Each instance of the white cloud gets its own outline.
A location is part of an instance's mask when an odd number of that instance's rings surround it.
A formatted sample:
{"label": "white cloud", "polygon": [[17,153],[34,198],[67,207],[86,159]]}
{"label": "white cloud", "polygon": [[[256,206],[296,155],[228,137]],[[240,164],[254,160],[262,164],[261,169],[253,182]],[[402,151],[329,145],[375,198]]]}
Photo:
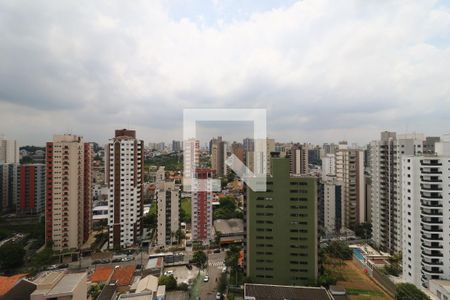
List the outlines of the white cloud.
{"label": "white cloud", "polygon": [[[252,14],[248,19],[210,24],[198,23],[197,16],[176,20],[171,18],[169,8],[155,1],[140,1],[131,3],[102,1],[69,4],[56,2],[36,3],[5,1],[0,4],[0,59],[0,125],[8,136],[17,136],[23,142],[42,142],[50,138],[48,133],[68,130],[58,121],[70,123],[71,131],[103,141],[112,135],[114,128],[130,125],[139,129],[139,134],[149,140],[168,139],[181,136],[181,110],[185,107],[268,107],[270,131],[279,140],[335,141],[343,138],[364,142],[374,137],[377,131],[386,129],[423,131],[438,134],[448,131],[450,120],[441,116],[450,114],[450,9],[437,1],[362,1],[304,0],[289,6]],[[22,119],[29,120],[12,127],[8,122]],[[31,134],[27,126],[42,129]]]}

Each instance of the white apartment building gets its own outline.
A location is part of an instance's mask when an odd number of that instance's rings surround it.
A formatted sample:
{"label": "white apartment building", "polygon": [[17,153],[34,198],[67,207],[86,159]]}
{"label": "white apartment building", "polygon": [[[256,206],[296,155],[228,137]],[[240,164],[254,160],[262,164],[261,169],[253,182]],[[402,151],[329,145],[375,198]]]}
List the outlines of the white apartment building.
{"label": "white apartment building", "polygon": [[322,178],[325,178],[331,176],[336,176],[336,159],[335,154],[327,154],[323,157],[322,158]]}
{"label": "white apartment building", "polygon": [[357,224],[365,222],[366,209],[365,198],[365,187],[364,164],[364,151],[360,149],[350,147],[346,144],[341,144],[336,154],[336,178],[342,185],[342,204],[343,208],[342,223],[344,227],[351,229]]}
{"label": "white apartment building", "polygon": [[16,140],[9,140],[3,137],[0,137],[0,163],[4,163],[7,164],[11,163],[18,164],[19,162],[19,148],[17,143]]}
{"label": "white apartment building", "polygon": [[63,135],[55,135],[52,142],[48,142],[46,146],[46,196],[45,203],[46,243],[53,242],[53,250],[58,251],[73,249],[79,249],[88,239],[92,229],[92,146],[88,143],[84,143],[82,137],[69,134]]}
{"label": "white apartment building", "polygon": [[401,251],[402,247],[402,228],[401,223],[402,217],[401,198],[402,200],[401,175],[401,157],[405,155],[414,155],[422,153],[423,142],[425,139],[423,134],[397,134],[394,132],[381,132],[381,137],[379,141],[374,141],[370,143],[370,173],[372,177],[371,192],[371,206],[372,238],[377,245],[383,249],[392,253]]}
{"label": "white apartment building", "polygon": [[[309,149],[308,145],[294,145],[291,147],[290,154],[290,162],[291,174],[298,175],[305,175],[309,173],[309,169],[308,150]],[[270,153],[267,154],[270,155]]]}
{"label": "white apartment building", "polygon": [[166,182],[168,181],[157,182],[157,188],[156,192],[158,212],[157,219],[158,226],[157,227],[157,242],[159,246],[169,246],[177,242],[176,233],[180,228],[180,221],[179,217],[180,211],[180,190],[174,181]]}
{"label": "white apartment building", "polygon": [[183,165],[184,163],[183,179],[184,191],[190,191],[191,179],[194,178],[195,171],[200,165],[200,141],[192,138],[187,140],[183,142]]}
{"label": "white apartment building", "polygon": [[342,184],[334,177],[328,177],[323,179],[323,190],[324,204],[323,202],[324,210],[324,228],[326,233],[329,234],[339,233],[343,225],[342,222],[343,221],[342,217],[344,214],[344,208],[342,204],[343,194]]}
{"label": "white apartment building", "polygon": [[122,129],[115,132],[115,137],[111,139],[109,143],[106,147],[106,180],[109,190],[108,198],[109,212],[108,218],[109,234],[109,248],[125,248],[136,244],[141,234],[141,220],[143,212],[143,201],[142,197],[143,193],[144,141],[136,139],[136,132],[133,130]]}
{"label": "white apartment building", "polygon": [[402,250],[403,276],[406,281],[414,283],[418,287],[423,286],[428,287],[431,279],[450,279],[450,217],[449,213],[450,209],[450,135],[444,137],[440,143],[435,143],[436,155],[403,156],[401,168],[402,194],[402,230],[403,243]]}

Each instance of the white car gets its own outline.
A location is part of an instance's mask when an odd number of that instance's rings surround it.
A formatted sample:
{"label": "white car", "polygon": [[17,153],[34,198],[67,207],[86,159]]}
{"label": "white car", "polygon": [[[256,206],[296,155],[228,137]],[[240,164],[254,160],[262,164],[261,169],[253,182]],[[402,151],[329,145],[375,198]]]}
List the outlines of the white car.
{"label": "white car", "polygon": [[209,281],[209,277],[210,276],[206,275],[203,280],[204,282],[208,282]]}
{"label": "white car", "polygon": [[164,273],[165,276],[170,276],[174,274],[174,271],[173,270],[169,270],[165,272]]}
{"label": "white car", "polygon": [[222,269],[222,273],[226,273],[227,269],[227,268],[225,265]]}
{"label": "white car", "polygon": [[222,296],[220,292],[217,292],[216,294],[216,298],[217,300],[221,300],[222,298]]}

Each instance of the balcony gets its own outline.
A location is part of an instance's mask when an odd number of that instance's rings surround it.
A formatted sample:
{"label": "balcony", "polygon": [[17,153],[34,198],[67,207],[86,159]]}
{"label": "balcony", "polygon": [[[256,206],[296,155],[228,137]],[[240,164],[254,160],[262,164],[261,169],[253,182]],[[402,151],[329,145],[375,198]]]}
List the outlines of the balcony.
{"label": "balcony", "polygon": [[421,181],[424,182],[434,183],[438,183],[442,182],[442,180],[438,178],[440,177],[434,176],[421,176]]}
{"label": "balcony", "polygon": [[422,198],[427,199],[442,199],[442,194],[438,192],[422,192],[420,193]]}
{"label": "balcony", "polygon": [[422,257],[426,258],[430,258],[443,257],[443,254],[440,252],[426,252],[426,251],[422,249]]}
{"label": "balcony", "polygon": [[438,260],[432,261],[430,261],[422,260],[422,266],[426,266],[424,265],[431,266],[442,266],[443,264],[444,263]]}
{"label": "balcony", "polygon": [[422,207],[431,208],[442,208],[443,206],[441,202],[435,201],[421,201],[421,205]]}
{"label": "balcony", "polygon": [[428,268],[422,268],[422,272],[426,274],[433,275],[437,275],[445,273],[441,270],[436,268],[426,269]]}
{"label": "balcony", "polygon": [[429,250],[438,249],[443,249],[443,246],[438,243],[431,243],[429,244],[423,243],[421,244],[424,250],[425,249],[431,249]]}
{"label": "balcony", "polygon": [[421,172],[424,174],[442,174],[442,171],[439,170],[439,168],[435,168],[425,167],[426,168],[421,168]]}
{"label": "balcony", "polygon": [[424,224],[432,224],[430,225],[439,224],[443,224],[443,221],[438,218],[422,217],[421,218],[421,222]]}
{"label": "balcony", "polygon": [[442,216],[443,214],[441,210],[431,209],[422,209],[421,214],[427,216]]}
{"label": "balcony", "polygon": [[424,226],[423,228],[422,226],[422,231],[431,233],[435,232],[433,233],[439,233],[443,232],[443,229],[439,226]]}
{"label": "balcony", "polygon": [[442,166],[442,164],[439,160],[435,159],[425,159],[420,161],[421,165],[426,166]]}
{"label": "balcony", "polygon": [[442,241],[443,239],[443,237],[442,237],[437,234],[429,235],[429,233],[425,233],[424,231],[421,231],[422,239],[420,240],[425,241]]}
{"label": "balcony", "polygon": [[423,184],[422,182],[421,187],[421,189],[425,191],[442,191],[442,187],[441,185],[433,184]]}

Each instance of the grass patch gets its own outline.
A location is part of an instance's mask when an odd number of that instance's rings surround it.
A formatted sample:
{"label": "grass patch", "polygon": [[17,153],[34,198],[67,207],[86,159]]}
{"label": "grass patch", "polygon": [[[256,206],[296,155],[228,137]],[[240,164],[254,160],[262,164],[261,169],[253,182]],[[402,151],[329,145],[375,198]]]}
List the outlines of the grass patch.
{"label": "grass patch", "polygon": [[347,288],[346,290],[348,295],[365,295],[379,297],[383,297],[384,295],[384,293],[377,291],[372,290],[368,290],[352,288]]}
{"label": "grass patch", "polygon": [[183,212],[182,214],[182,218],[184,222],[189,222],[191,219],[191,199],[189,198],[184,198],[182,199],[181,200],[181,208]]}

